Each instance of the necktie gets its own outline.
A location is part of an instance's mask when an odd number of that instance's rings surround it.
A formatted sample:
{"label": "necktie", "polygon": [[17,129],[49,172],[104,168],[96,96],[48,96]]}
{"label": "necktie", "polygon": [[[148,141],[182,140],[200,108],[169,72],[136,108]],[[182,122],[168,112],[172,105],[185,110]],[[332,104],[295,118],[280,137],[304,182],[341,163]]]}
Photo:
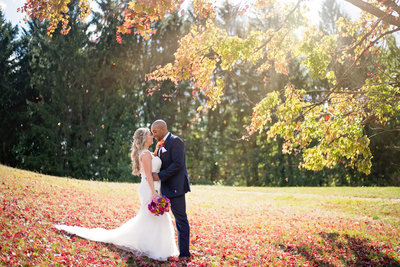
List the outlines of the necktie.
{"label": "necktie", "polygon": [[163,138],[162,140],[161,140],[157,143],[156,148],[154,152],[154,155],[157,156],[158,156],[159,149],[162,145],[163,147],[164,142],[165,142]]}

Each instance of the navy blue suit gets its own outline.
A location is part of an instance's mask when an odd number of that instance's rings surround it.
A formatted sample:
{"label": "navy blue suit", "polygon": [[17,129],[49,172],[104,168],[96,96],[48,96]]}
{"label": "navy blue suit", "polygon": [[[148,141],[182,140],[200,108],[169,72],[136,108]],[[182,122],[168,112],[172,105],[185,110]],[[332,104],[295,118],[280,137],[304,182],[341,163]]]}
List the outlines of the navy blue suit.
{"label": "navy blue suit", "polygon": [[190,187],[188,173],[186,167],[185,152],[184,143],[179,137],[169,133],[164,143],[165,152],[161,147],[159,150],[159,155],[162,161],[161,169],[158,175],[161,181],[161,193],[171,200],[171,209],[174,215],[177,229],[178,231],[178,244],[180,252],[180,257],[190,257],[189,246],[190,229],[186,212],[186,208],[185,193],[190,192]]}

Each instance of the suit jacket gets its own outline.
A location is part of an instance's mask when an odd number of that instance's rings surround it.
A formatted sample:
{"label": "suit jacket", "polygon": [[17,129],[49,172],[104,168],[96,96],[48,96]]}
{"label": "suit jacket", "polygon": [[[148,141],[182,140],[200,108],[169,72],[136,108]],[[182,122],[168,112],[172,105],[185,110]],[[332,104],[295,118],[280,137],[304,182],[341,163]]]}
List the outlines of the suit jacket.
{"label": "suit jacket", "polygon": [[161,181],[161,190],[162,194],[169,198],[177,197],[182,195],[190,191],[189,176],[186,167],[185,150],[183,141],[179,137],[174,135],[170,133],[164,143],[164,149],[160,148],[160,157],[162,161],[162,165],[159,173],[158,174]]}

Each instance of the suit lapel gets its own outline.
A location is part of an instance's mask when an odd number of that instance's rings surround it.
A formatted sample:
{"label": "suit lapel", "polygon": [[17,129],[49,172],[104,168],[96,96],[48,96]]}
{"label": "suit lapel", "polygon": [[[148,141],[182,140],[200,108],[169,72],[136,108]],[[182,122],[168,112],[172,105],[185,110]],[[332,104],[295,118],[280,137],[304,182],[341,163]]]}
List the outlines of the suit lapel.
{"label": "suit lapel", "polygon": [[169,133],[166,140],[165,141],[165,146],[166,150],[168,146],[169,148],[169,143],[172,138],[170,137],[172,137],[172,133]]}
{"label": "suit lapel", "polygon": [[[169,146],[169,142],[171,139],[172,134],[170,133],[169,133],[164,143],[165,147],[165,149],[167,149],[168,151]],[[163,155],[161,148],[159,149],[160,157],[161,158],[162,153]]]}

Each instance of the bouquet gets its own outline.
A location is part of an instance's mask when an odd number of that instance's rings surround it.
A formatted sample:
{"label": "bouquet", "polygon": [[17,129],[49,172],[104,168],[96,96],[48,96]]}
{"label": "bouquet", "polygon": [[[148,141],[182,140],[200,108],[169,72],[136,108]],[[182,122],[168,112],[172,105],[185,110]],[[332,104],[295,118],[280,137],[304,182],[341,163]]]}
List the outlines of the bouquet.
{"label": "bouquet", "polygon": [[165,213],[163,212],[168,212],[170,208],[170,201],[167,197],[163,196],[156,199],[153,199],[149,205],[148,203],[148,208],[150,212],[157,216],[162,215]]}

